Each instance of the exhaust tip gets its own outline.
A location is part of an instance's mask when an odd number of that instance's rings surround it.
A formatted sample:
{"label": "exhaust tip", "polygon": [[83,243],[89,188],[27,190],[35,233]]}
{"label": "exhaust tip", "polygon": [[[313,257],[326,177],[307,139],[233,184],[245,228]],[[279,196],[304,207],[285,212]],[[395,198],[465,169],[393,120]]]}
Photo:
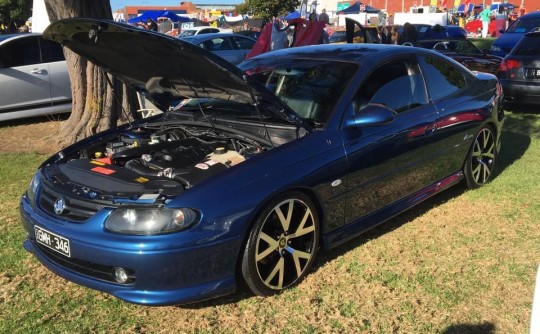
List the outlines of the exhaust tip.
{"label": "exhaust tip", "polygon": [[514,102],[514,97],[510,96],[508,96],[504,98],[504,101],[507,102]]}

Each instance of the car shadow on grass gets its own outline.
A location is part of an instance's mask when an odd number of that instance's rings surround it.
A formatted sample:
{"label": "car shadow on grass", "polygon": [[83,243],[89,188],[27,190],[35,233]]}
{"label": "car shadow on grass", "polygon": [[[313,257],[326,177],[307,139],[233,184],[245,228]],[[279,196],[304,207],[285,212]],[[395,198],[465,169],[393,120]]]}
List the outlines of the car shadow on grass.
{"label": "car shadow on grass", "polygon": [[[311,271],[308,275],[312,275],[327,263],[333,261],[338,257],[372,240],[384,235],[421,216],[427,212],[463,194],[466,188],[460,184],[444,191],[432,197],[412,208],[345,243],[335,248],[325,251],[320,250]],[[523,114],[507,118],[502,135],[502,147],[497,159],[494,174],[495,178],[524,155],[531,143],[531,137],[536,136],[540,137],[540,130],[536,125],[532,115]],[[242,281],[241,277],[237,278],[239,286],[236,293],[207,301],[178,306],[181,308],[200,309],[215,306],[233,304],[254,296]],[[475,325],[463,324],[450,326],[442,333],[494,333],[494,325],[487,323]]]}
{"label": "car shadow on grass", "polygon": [[490,334],[495,333],[495,324],[488,322],[478,324],[463,324],[451,325],[444,329],[440,334]]}

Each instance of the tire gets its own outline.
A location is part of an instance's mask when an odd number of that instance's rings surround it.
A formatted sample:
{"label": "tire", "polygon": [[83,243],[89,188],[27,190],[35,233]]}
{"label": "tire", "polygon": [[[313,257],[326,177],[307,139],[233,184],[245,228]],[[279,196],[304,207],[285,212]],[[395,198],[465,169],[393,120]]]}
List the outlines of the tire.
{"label": "tire", "polygon": [[300,192],[290,192],[274,199],[267,204],[259,214],[251,230],[243,253],[241,269],[243,278],[254,294],[262,296],[271,296],[299,283],[310,269],[315,258],[319,241],[319,220],[317,210],[309,197]]}
{"label": "tire", "polygon": [[493,176],[493,170],[495,165],[496,155],[496,142],[494,130],[489,126],[485,126],[477,134],[467,157],[464,168],[464,173],[466,182],[466,186],[470,189],[474,189],[480,187],[491,180]]}

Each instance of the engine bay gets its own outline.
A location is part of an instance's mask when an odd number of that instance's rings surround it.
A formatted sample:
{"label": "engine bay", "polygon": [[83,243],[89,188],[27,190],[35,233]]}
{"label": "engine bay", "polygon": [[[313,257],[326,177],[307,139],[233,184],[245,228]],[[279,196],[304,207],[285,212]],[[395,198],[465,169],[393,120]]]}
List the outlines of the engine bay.
{"label": "engine bay", "polygon": [[105,137],[86,146],[65,158],[65,163],[49,166],[45,170],[57,186],[82,188],[89,189],[83,193],[95,192],[112,196],[128,196],[152,193],[156,194],[175,195],[198,184],[206,179],[238,164],[270,148],[265,141],[249,133],[217,126],[200,126],[161,122],[159,123],[149,123]]}

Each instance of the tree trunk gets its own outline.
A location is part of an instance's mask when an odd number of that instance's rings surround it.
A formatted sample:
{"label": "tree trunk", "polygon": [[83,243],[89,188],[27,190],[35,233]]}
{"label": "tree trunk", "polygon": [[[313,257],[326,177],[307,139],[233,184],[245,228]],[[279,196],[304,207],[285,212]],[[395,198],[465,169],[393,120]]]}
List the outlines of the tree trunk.
{"label": "tree trunk", "polygon": [[[137,108],[136,93],[85,59],[64,48],[71,83],[73,107],[69,119],[61,125],[58,141],[62,146],[66,146],[76,141],[124,122],[138,117],[134,112]],[[81,17],[107,19],[112,19],[112,13],[109,0],[44,0],[47,11],[51,22],[70,17]]]}

